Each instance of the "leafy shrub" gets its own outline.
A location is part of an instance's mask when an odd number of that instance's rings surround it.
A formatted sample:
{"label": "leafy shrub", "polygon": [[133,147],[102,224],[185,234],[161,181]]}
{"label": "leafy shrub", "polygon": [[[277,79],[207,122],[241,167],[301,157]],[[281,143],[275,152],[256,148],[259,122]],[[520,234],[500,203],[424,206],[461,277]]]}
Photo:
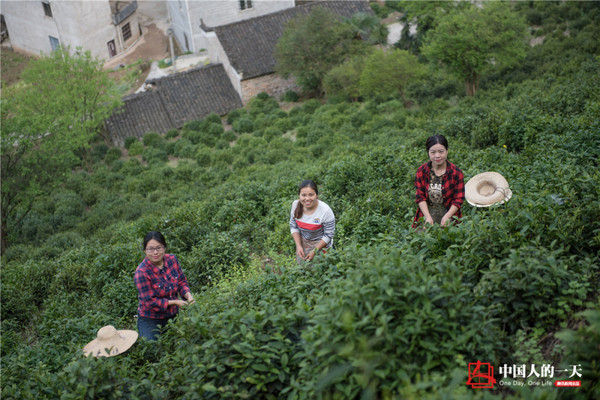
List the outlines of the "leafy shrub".
{"label": "leafy shrub", "polygon": [[182,138],[175,142],[174,155],[178,157],[185,158],[193,158],[196,152],[196,148],[188,139]]}
{"label": "leafy shrub", "polygon": [[130,146],[134,143],[138,141],[139,140],[135,137],[129,136],[125,138],[125,148],[129,150]]}
{"label": "leafy shrub", "polygon": [[171,129],[166,133],[165,138],[168,139],[172,139],[178,136],[179,136],[179,131],[176,129]]}
{"label": "leafy shrub", "polygon": [[576,330],[562,330],[555,335],[561,340],[564,347],[565,363],[564,367],[568,368],[572,365],[580,366],[580,369],[586,382],[593,382],[593,385],[583,385],[577,392],[573,394],[573,398],[579,399],[592,398],[596,398],[600,393],[600,367],[597,360],[600,359],[600,351],[596,344],[600,342],[600,311],[597,303],[595,306],[577,314],[577,317],[585,319],[583,324]]}
{"label": "leafy shrub", "polygon": [[161,147],[164,143],[165,139],[159,134],[155,132],[148,132],[150,133],[146,133],[143,137],[143,142],[145,146],[148,146],[157,148]]}
{"label": "leafy shrub", "polygon": [[183,125],[182,130],[183,131],[199,131],[203,129],[205,125],[205,120],[195,120],[193,121],[188,121]]}
{"label": "leafy shrub", "polygon": [[240,118],[233,122],[233,130],[239,134],[252,132],[254,129],[254,124],[252,120],[248,118],[242,117],[240,117]]}
{"label": "leafy shrub", "polygon": [[221,118],[218,114],[214,113],[210,113],[205,119],[206,122],[208,123],[219,124],[221,125],[222,123]]}
{"label": "leafy shrub", "polygon": [[237,136],[235,134],[232,130],[226,130],[228,131],[224,131],[221,136],[222,139],[228,142],[232,142],[236,140]]}
{"label": "leafy shrub", "polygon": [[129,148],[129,155],[132,156],[136,156],[141,155],[144,150],[144,146],[141,141],[136,141],[132,143]]}
{"label": "leafy shrub", "polygon": [[298,95],[295,91],[291,90],[287,90],[282,97],[282,101],[289,102],[296,102],[299,100],[299,96]]}
{"label": "leafy shrub", "polygon": [[247,114],[246,110],[242,108],[243,109],[237,109],[232,111],[227,115],[227,119],[226,120],[228,124],[233,124],[236,120],[242,116],[247,115]]}
{"label": "leafy shrub", "polygon": [[111,147],[107,152],[105,156],[104,160],[106,164],[111,164],[115,161],[120,159],[122,156],[122,152],[120,148],[116,147]]}
{"label": "leafy shrub", "polygon": [[160,163],[168,161],[168,156],[166,151],[156,148],[148,147],[144,149],[142,155],[142,159],[149,163]]}
{"label": "leafy shrub", "polygon": [[97,162],[100,161],[104,160],[104,158],[108,150],[108,146],[106,144],[102,143],[97,145],[92,148],[92,156],[93,160]]}
{"label": "leafy shrub", "polygon": [[204,167],[208,167],[211,163],[211,161],[212,151],[208,148],[204,146],[199,146],[196,151],[196,160],[199,166]]}

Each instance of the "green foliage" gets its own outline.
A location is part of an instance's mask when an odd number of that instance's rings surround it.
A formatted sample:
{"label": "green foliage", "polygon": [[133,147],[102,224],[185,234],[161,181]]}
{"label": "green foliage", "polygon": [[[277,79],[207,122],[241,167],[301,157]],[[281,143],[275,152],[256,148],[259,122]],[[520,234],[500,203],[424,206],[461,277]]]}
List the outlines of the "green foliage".
{"label": "green foliage", "polygon": [[440,20],[438,25],[432,31],[429,36],[429,40],[422,51],[429,57],[446,65],[452,72],[465,81],[467,95],[473,96],[478,89],[480,77],[486,74],[490,69],[508,67],[516,64],[525,57],[525,24],[522,17],[511,10],[509,3],[497,2],[487,3],[483,8],[474,6],[467,10],[460,12],[455,12]]}
{"label": "green foliage", "polygon": [[2,131],[1,140],[2,153],[1,162],[2,202],[1,223],[1,252],[5,251],[8,245],[8,235],[32,209],[34,202],[45,197],[64,181],[72,167],[83,164],[74,153],[82,154],[87,167],[91,168],[90,142],[98,132],[102,123],[120,102],[113,93],[113,85],[99,60],[93,59],[89,51],[84,53],[79,49],[71,53],[67,50],[53,52],[51,56],[31,60],[22,74],[22,84],[11,86],[3,90],[1,106]]}
{"label": "green foliage", "polygon": [[179,136],[179,131],[176,129],[171,129],[166,133],[165,137],[168,141],[168,139],[172,139],[178,136]]}
{"label": "green foliage", "polygon": [[134,141],[129,147],[128,150],[128,154],[131,156],[136,156],[141,155],[144,150],[144,146],[142,142],[138,141]]}
{"label": "green foliage", "polygon": [[125,148],[129,150],[130,146],[138,140],[136,137],[129,136],[125,138],[125,140],[124,144]]}
{"label": "green foliage", "polygon": [[576,315],[583,320],[578,329],[574,330],[568,329],[557,333],[556,336],[561,340],[564,347],[565,361],[564,366],[571,369],[573,365],[580,366],[580,371],[583,371],[586,383],[591,381],[592,385],[584,385],[574,393],[573,398],[579,399],[594,398],[600,395],[600,367],[599,363],[600,355],[600,350],[597,345],[600,341],[600,313],[599,304],[597,303],[592,307]]}
{"label": "green foliage", "polygon": [[150,133],[146,133],[143,137],[143,142],[144,146],[148,146],[158,148],[162,148],[160,147],[164,146],[165,140],[161,135],[155,132],[148,132]]}
{"label": "green foliage", "polygon": [[387,98],[398,95],[406,102],[405,89],[407,84],[412,81],[418,80],[424,73],[422,66],[418,63],[416,57],[411,55],[407,51],[399,50],[393,50],[387,53],[382,50],[375,50],[366,59],[360,78],[359,86],[361,95],[367,97],[378,97]]}
{"label": "green foliage", "polygon": [[108,150],[108,146],[106,144],[102,143],[97,145],[92,148],[92,156],[93,160],[97,162],[100,161],[104,160],[104,158]]}
{"label": "green foliage", "polygon": [[104,160],[106,164],[111,164],[115,161],[120,159],[122,156],[122,152],[120,148],[116,147],[113,147],[109,148],[105,155]]}
{"label": "green foliage", "polygon": [[252,132],[254,129],[254,124],[252,120],[248,118],[240,117],[242,118],[237,119],[233,124],[233,130],[239,134]]}
{"label": "green foliage", "polygon": [[282,101],[289,102],[296,102],[299,100],[299,96],[298,95],[295,91],[291,90],[287,90],[284,94],[282,98]]}
{"label": "green foliage", "polygon": [[323,84],[326,94],[330,97],[340,97],[346,100],[353,101],[359,100],[360,92],[360,79],[364,64],[364,56],[356,56],[347,60],[342,64],[331,69],[324,78]]}
{"label": "green foliage", "polygon": [[354,31],[349,25],[341,22],[335,13],[320,7],[315,7],[310,15],[297,17],[288,22],[283,34],[279,40],[275,50],[276,68],[278,73],[285,77],[292,75],[296,78],[299,85],[307,92],[322,93],[322,81],[329,70],[343,61],[345,57],[361,51],[362,46],[360,41],[354,40]]}
{"label": "green foliage", "polygon": [[151,147],[146,147],[142,153],[142,159],[149,163],[159,163],[168,161],[168,155],[166,151],[157,148]]}
{"label": "green foliage", "polygon": [[354,14],[351,18],[344,20],[352,29],[356,38],[360,38],[371,44],[386,44],[389,31],[387,27],[381,24],[381,21],[378,16],[368,13],[361,12]]}

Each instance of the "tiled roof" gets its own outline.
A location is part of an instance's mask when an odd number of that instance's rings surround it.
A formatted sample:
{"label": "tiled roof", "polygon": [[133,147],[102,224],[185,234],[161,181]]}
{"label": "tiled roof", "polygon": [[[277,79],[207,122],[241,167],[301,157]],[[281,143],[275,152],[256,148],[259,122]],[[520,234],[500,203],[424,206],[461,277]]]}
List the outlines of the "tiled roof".
{"label": "tiled roof", "polygon": [[274,51],[278,40],[282,36],[286,23],[293,18],[300,15],[308,15],[314,7],[320,6],[329,9],[343,17],[348,18],[359,12],[373,13],[367,1],[331,1],[327,0],[309,3],[259,17],[217,27],[214,30],[232,65],[238,73],[242,73],[242,81],[273,73],[275,69]]}
{"label": "tiled roof", "polygon": [[124,98],[124,105],[105,121],[105,125],[114,144],[123,146],[126,137],[131,136],[141,138],[146,133],[150,132],[165,133],[169,130],[181,128],[185,122],[201,119],[212,113],[224,115],[232,110],[243,107],[239,94],[235,90],[224,70],[222,64],[214,64],[148,81],[147,83],[156,85],[154,90],[130,96]]}

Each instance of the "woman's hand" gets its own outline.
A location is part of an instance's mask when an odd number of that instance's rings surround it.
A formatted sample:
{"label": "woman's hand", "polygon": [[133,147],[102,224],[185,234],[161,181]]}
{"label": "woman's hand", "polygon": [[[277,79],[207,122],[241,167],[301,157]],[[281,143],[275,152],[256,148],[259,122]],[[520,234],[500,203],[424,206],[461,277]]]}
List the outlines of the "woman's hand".
{"label": "woman's hand", "polygon": [[[429,214],[425,216],[424,216],[426,224],[433,225],[434,225],[434,222],[430,214]],[[443,224],[443,219],[442,221],[442,226]]]}
{"label": "woman's hand", "polygon": [[185,295],[187,302],[187,304],[190,305],[195,303],[195,299],[194,301],[193,297],[190,292],[186,293]]}
{"label": "woman's hand", "polygon": [[302,259],[305,260],[306,258],[306,254],[305,256],[304,249],[300,246],[296,246],[296,255]]}
{"label": "woman's hand", "polygon": [[185,300],[181,300],[177,299],[179,300],[169,300],[168,303],[169,306],[173,306],[174,305],[179,307],[183,307],[188,305],[189,303]]}
{"label": "woman's hand", "polygon": [[454,205],[452,205],[448,212],[442,217],[440,224],[442,226],[446,226],[446,222],[452,218],[456,213],[458,210],[458,208]]}
{"label": "woman's hand", "polygon": [[305,260],[310,261],[312,261],[316,254],[317,249],[313,249],[307,254]]}

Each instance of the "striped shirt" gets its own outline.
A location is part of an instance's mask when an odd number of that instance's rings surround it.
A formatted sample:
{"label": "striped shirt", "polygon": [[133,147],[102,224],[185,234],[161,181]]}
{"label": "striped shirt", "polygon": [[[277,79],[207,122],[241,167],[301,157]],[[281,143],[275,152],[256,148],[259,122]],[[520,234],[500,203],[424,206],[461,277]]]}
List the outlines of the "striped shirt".
{"label": "striped shirt", "polygon": [[295,219],[294,214],[299,200],[295,200],[292,205],[290,219],[290,229],[291,233],[299,232],[304,239],[313,241],[322,240],[327,244],[327,248],[332,247],[335,228],[335,218],[332,210],[327,204],[318,199],[318,205],[315,211],[310,215],[303,214],[300,219]]}

